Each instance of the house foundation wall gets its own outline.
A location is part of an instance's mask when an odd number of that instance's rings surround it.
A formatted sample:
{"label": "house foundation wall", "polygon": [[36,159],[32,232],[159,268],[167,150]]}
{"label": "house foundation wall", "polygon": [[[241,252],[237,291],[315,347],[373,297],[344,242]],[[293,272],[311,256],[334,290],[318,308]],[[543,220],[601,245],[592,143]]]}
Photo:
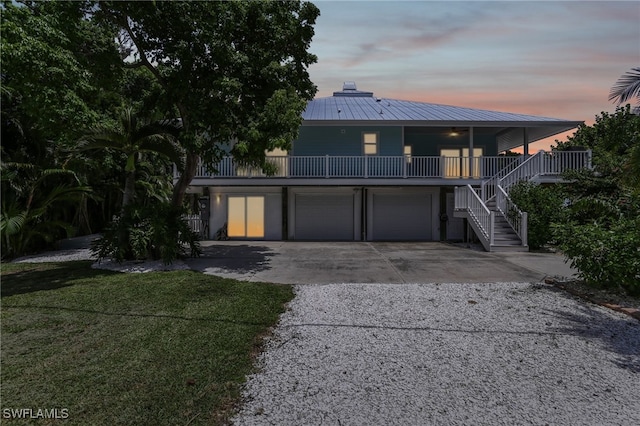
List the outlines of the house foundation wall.
{"label": "house foundation wall", "polygon": [[[260,197],[264,200],[263,237],[255,238],[231,237],[232,239],[326,241],[436,241],[461,238],[459,225],[451,213],[450,197],[446,188],[429,186],[419,187],[361,187],[357,186],[337,187],[213,187],[208,187],[210,207],[208,238],[213,240],[225,235],[221,231],[229,222],[229,197]],[[442,197],[447,192],[446,203]]]}

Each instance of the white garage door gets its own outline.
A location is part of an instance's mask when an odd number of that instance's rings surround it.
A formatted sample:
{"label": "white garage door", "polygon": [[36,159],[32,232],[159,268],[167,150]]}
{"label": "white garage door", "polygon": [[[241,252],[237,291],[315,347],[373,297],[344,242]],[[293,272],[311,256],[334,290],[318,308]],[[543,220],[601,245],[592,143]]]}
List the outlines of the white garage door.
{"label": "white garage door", "polygon": [[421,193],[381,194],[373,194],[372,206],[372,240],[388,240],[403,241],[412,240],[425,241],[432,240],[432,195]]}
{"label": "white garage door", "polygon": [[296,194],[295,199],[295,239],[300,240],[354,240],[354,196],[350,194]]}

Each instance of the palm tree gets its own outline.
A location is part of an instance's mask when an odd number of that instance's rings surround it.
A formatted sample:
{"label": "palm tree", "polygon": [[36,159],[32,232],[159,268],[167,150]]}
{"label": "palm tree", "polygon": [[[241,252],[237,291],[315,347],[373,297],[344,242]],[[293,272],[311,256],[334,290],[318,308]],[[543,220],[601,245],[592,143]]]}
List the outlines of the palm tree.
{"label": "palm tree", "polygon": [[143,153],[153,153],[161,155],[180,166],[183,160],[184,152],[176,140],[182,126],[168,120],[156,122],[140,121],[134,113],[132,108],[125,108],[121,116],[119,128],[99,128],[91,131],[79,139],[76,149],[81,151],[95,149],[113,149],[123,152],[127,157],[125,168],[125,185],[123,193],[122,210],[135,199],[135,187],[137,166]]}
{"label": "palm tree", "polygon": [[635,67],[620,77],[611,89],[609,96],[609,100],[615,102],[620,105],[625,103],[635,97],[638,104],[632,111],[637,114],[640,113],[640,67]]}
{"label": "palm tree", "polygon": [[[631,109],[631,113],[635,114],[640,116],[640,67],[635,67],[620,77],[610,91],[609,100],[616,102],[620,105],[635,97],[638,104]],[[627,162],[626,167],[629,172],[625,177],[625,180],[640,193],[640,145],[637,144],[631,148]]]}
{"label": "palm tree", "polygon": [[91,193],[91,188],[82,185],[74,172],[66,169],[42,168],[32,163],[2,162],[0,166],[0,181],[2,188],[2,195],[0,213],[0,227],[2,256],[12,257],[22,255],[31,250],[42,249],[42,243],[52,243],[63,230],[68,238],[75,231],[70,224],[60,218],[59,214],[65,205],[76,202]]}

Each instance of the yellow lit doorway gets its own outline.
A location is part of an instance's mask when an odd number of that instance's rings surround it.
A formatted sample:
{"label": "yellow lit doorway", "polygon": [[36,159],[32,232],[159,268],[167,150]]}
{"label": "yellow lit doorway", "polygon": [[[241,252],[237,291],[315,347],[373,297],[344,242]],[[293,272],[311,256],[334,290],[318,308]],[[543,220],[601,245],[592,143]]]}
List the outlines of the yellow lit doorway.
{"label": "yellow lit doorway", "polygon": [[264,238],[264,218],[265,214],[264,205],[264,196],[228,196],[228,228],[227,233],[230,238]]}
{"label": "yellow lit doorway", "polygon": [[[450,148],[446,149],[441,149],[440,154],[444,162],[444,177],[449,178],[467,178],[471,177],[470,168],[469,148]],[[473,178],[480,178],[480,158],[483,154],[483,148],[473,148],[473,157],[471,160],[473,163]]]}

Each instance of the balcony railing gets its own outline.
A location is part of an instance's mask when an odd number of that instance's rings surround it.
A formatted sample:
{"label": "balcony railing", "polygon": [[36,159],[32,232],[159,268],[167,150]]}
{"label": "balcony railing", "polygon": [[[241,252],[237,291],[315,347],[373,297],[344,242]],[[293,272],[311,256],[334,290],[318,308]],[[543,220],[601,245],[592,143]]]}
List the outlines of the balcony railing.
{"label": "balcony railing", "polygon": [[256,178],[417,178],[462,178],[487,179],[517,161],[518,157],[493,156],[472,157],[406,156],[271,156],[266,160],[275,166],[275,174],[267,175],[260,169],[239,165],[230,157],[223,158],[212,171],[201,165],[196,172],[195,179]]}

